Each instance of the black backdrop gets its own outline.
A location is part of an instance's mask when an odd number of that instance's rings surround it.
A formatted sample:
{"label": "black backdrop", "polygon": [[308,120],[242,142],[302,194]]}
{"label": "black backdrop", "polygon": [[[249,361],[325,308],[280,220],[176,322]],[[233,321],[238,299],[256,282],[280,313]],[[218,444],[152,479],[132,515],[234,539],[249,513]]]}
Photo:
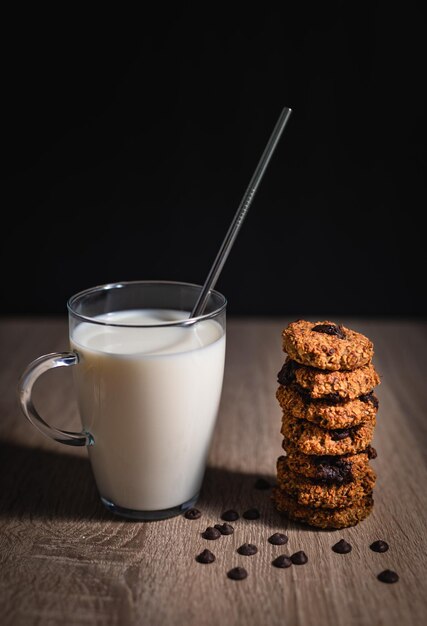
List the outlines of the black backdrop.
{"label": "black backdrop", "polygon": [[160,278],[202,283],[283,105],[295,110],[217,286],[228,297],[230,314],[425,315],[426,306],[423,294],[425,232],[420,224],[426,201],[425,99],[425,24],[417,10],[374,3],[356,3],[283,4],[280,9],[258,7],[256,14],[213,6],[205,13],[182,7],[143,15],[110,16],[106,23],[82,15],[68,16],[50,15],[48,25],[40,15],[7,23],[3,49],[2,280],[1,312],[7,314],[65,313],[65,300],[76,291],[107,281]]}

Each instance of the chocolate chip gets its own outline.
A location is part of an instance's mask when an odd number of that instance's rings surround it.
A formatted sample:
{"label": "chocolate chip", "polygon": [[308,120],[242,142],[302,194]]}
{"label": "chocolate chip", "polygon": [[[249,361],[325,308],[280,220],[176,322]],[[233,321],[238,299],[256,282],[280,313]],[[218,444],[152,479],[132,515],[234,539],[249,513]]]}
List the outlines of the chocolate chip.
{"label": "chocolate chip", "polygon": [[229,524],[226,523],[222,524],[215,524],[215,528],[219,530],[222,535],[229,535],[233,534],[234,530],[234,528]]}
{"label": "chocolate chip", "polygon": [[294,383],[288,387],[290,387],[290,388],[298,393],[302,402],[306,405],[314,401],[310,394],[308,390],[304,388],[300,385],[296,383]]}
{"label": "chocolate chip", "polygon": [[388,551],[389,547],[389,546],[386,541],[381,540],[377,540],[370,545],[370,549],[375,552],[382,553]]}
{"label": "chocolate chip", "polygon": [[258,509],[254,508],[248,510],[243,513],[243,517],[246,519],[255,520],[253,519],[258,519],[260,516]]}
{"label": "chocolate chip", "polygon": [[367,453],[369,461],[377,458],[377,453],[376,449],[369,445],[368,446],[365,452]]}
{"label": "chocolate chip", "polygon": [[342,328],[342,326],[338,326],[334,324],[319,324],[310,329],[313,331],[339,337],[341,339],[345,339],[346,336]]}
{"label": "chocolate chip", "polygon": [[287,543],[288,542],[288,538],[285,534],[277,532],[268,538],[268,542],[274,545],[283,545]]}
{"label": "chocolate chip", "polygon": [[300,366],[294,361],[290,360],[285,362],[277,376],[277,380],[279,384],[285,385],[290,385],[295,379],[295,372]]}
{"label": "chocolate chip", "polygon": [[237,552],[242,555],[247,556],[251,556],[257,553],[258,552],[257,547],[253,544],[245,543],[237,549]]}
{"label": "chocolate chip", "polygon": [[215,540],[221,537],[221,533],[217,528],[211,527],[207,527],[205,531],[201,534],[204,539],[211,540]]}
{"label": "chocolate chip", "polygon": [[246,570],[244,568],[240,567],[237,567],[233,568],[227,572],[227,576],[231,579],[236,580],[241,580],[245,579],[248,575]]}
{"label": "chocolate chip", "polygon": [[342,402],[343,399],[338,392],[333,392],[329,394],[327,394],[321,398],[323,401],[327,401],[329,403],[338,403]]}
{"label": "chocolate chip", "polygon": [[399,577],[397,573],[391,570],[387,569],[380,573],[377,577],[381,582],[388,583],[394,583],[398,581]]}
{"label": "chocolate chip", "polygon": [[184,516],[186,519],[193,520],[199,519],[201,516],[201,511],[195,508],[190,508],[185,512]]}
{"label": "chocolate chip", "polygon": [[316,480],[322,484],[327,484],[331,483],[340,484],[346,483],[352,481],[352,463],[338,458],[331,457],[332,460],[321,463],[317,466],[316,473]]}
{"label": "chocolate chip", "polygon": [[254,484],[254,488],[260,490],[266,490],[270,489],[272,485],[266,480],[262,478],[258,478]]}
{"label": "chocolate chip", "polygon": [[292,562],[291,558],[285,555],[280,555],[272,561],[272,565],[275,567],[280,568],[287,568],[291,566]]}
{"label": "chocolate chip", "polygon": [[352,551],[352,546],[347,542],[343,539],[341,539],[341,540],[332,546],[332,550],[337,553],[340,554],[346,554]]}
{"label": "chocolate chip", "polygon": [[315,466],[324,465],[335,465],[337,461],[340,457],[338,457],[330,455],[320,455],[318,456],[313,456],[313,462],[317,465]]}
{"label": "chocolate chip", "polygon": [[290,557],[292,562],[292,563],[298,565],[305,564],[308,562],[308,558],[304,551],[299,551],[295,553]]}
{"label": "chocolate chip", "polygon": [[200,563],[202,563],[206,564],[211,563],[215,561],[215,556],[212,552],[207,549],[204,549],[200,554],[196,556],[196,560]]}
{"label": "chocolate chip", "polygon": [[342,429],[335,429],[330,431],[332,440],[335,441],[339,441],[344,439],[350,436],[351,431],[352,430],[348,428],[344,428]]}
{"label": "chocolate chip", "polygon": [[297,391],[300,397],[304,404],[320,402],[326,402],[329,404],[343,404],[343,399],[338,392],[334,392],[325,395],[320,398],[313,398],[309,390],[306,389],[294,381],[293,383],[289,385],[293,390]]}
{"label": "chocolate chip", "polygon": [[369,393],[360,395],[358,399],[365,403],[371,403],[377,410],[379,407],[379,401],[372,391]]}
{"label": "chocolate chip", "polygon": [[220,518],[226,521],[235,521],[239,519],[239,514],[234,510],[228,510],[224,512],[223,512]]}

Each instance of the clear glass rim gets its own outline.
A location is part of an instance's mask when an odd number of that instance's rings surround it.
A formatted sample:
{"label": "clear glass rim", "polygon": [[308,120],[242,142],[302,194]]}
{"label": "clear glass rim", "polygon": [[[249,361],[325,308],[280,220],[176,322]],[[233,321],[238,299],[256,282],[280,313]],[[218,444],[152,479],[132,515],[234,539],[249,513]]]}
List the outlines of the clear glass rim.
{"label": "clear glass rim", "polygon": [[94,317],[83,315],[75,310],[74,306],[84,297],[93,294],[134,285],[170,285],[202,289],[201,285],[191,283],[176,281],[148,280],[138,280],[134,281],[123,281],[98,285],[81,291],[70,297],[67,303],[67,309],[72,316],[82,321],[103,326],[134,328],[142,328],[186,326],[191,325],[203,320],[211,319],[216,317],[226,310],[227,301],[224,295],[213,289],[210,293],[220,298],[222,304],[217,308],[209,313],[200,315],[196,317],[191,317],[184,320],[173,321],[160,324],[132,324],[116,323],[98,320]]}

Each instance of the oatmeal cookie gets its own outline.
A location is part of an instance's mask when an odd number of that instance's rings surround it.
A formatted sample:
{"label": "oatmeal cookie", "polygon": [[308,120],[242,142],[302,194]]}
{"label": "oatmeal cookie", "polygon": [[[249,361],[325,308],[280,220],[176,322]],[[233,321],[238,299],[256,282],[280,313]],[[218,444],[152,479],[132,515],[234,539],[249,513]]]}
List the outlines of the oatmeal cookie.
{"label": "oatmeal cookie", "polygon": [[367,517],[372,510],[374,502],[372,497],[368,496],[356,503],[349,506],[335,509],[323,509],[300,505],[294,498],[278,488],[273,489],[273,500],[278,510],[286,515],[289,519],[317,527],[324,528],[340,529],[355,525]]}
{"label": "oatmeal cookie", "polygon": [[283,344],[283,350],[294,360],[301,364],[327,370],[352,370],[367,364],[371,361],[373,354],[373,344],[369,339],[360,333],[329,321],[310,322],[305,320],[299,320],[289,324],[282,332]]}
{"label": "oatmeal cookie", "polygon": [[279,384],[286,385],[293,383],[297,385],[299,389],[309,394],[313,399],[317,399],[321,398],[330,400],[349,399],[354,399],[362,395],[370,393],[374,387],[380,384],[380,378],[374,367],[371,363],[350,371],[327,371],[307,366],[303,366],[288,358],[278,374],[278,380]]}
{"label": "oatmeal cookie", "polygon": [[294,385],[280,385],[276,393],[277,400],[284,411],[290,413],[295,417],[309,421],[327,429],[340,429],[354,426],[362,422],[371,420],[376,414],[378,409],[378,401],[376,397],[373,393],[364,395],[356,399],[347,401],[315,400],[311,399],[308,395],[303,393]]}
{"label": "oatmeal cookie", "polygon": [[334,455],[355,454],[364,450],[371,442],[375,425],[375,417],[354,427],[343,429],[326,430],[310,422],[293,417],[288,411],[283,413],[281,434],[287,439],[301,452],[308,455]]}
{"label": "oatmeal cookie", "polygon": [[320,456],[303,454],[288,440],[284,438],[282,446],[286,452],[287,464],[290,470],[294,473],[303,477],[317,480],[327,484],[332,483],[339,484],[353,480],[359,480],[366,474],[369,467],[369,461],[377,456],[376,450],[370,446],[358,454],[350,454],[339,456],[322,455]]}
{"label": "oatmeal cookie", "polygon": [[325,484],[324,482],[313,479],[304,478],[292,472],[289,467],[287,457],[281,455],[277,462],[277,483],[279,488],[286,493],[294,498],[299,505],[327,509],[334,509],[349,506],[363,499],[367,496],[371,495],[375,484],[376,476],[372,468],[368,467],[366,472],[362,478],[358,480],[353,480],[337,484],[331,483]]}

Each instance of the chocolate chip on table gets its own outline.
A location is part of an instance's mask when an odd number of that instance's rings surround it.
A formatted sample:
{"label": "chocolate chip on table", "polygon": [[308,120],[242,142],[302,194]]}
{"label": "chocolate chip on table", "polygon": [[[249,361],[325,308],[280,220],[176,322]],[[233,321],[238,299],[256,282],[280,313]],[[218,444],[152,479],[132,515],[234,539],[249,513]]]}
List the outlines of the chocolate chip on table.
{"label": "chocolate chip on table", "polygon": [[253,544],[245,543],[237,549],[237,552],[242,555],[247,556],[251,556],[257,553],[258,552],[257,547]]}
{"label": "chocolate chip on table", "polygon": [[304,551],[299,551],[295,553],[290,557],[293,564],[298,565],[306,564],[308,562],[308,558]]}
{"label": "chocolate chip on table", "polygon": [[291,566],[292,562],[291,558],[285,555],[280,555],[272,561],[272,565],[275,567],[280,568],[287,568]]}
{"label": "chocolate chip on table", "polygon": [[201,516],[201,511],[196,508],[190,508],[185,512],[184,516],[186,519],[193,520],[199,519]]}
{"label": "chocolate chip on table", "polygon": [[370,549],[375,552],[382,553],[388,551],[389,547],[388,543],[382,540],[377,540],[370,545]]}
{"label": "chocolate chip on table", "polygon": [[234,530],[233,526],[229,525],[231,524],[223,523],[225,524],[215,524],[214,528],[218,529],[222,535],[229,535],[233,534]]}
{"label": "chocolate chip on table", "polygon": [[260,516],[258,509],[254,508],[248,510],[243,513],[243,517],[246,519],[255,520],[253,519],[258,519]]}
{"label": "chocolate chip on table", "polygon": [[212,552],[207,549],[204,549],[200,554],[196,556],[196,560],[200,563],[208,564],[214,562],[215,560],[215,556]]}
{"label": "chocolate chip on table", "polygon": [[262,490],[266,490],[270,489],[272,485],[266,480],[262,478],[258,478],[255,483],[254,486],[255,489]]}
{"label": "chocolate chip on table", "polygon": [[239,519],[239,514],[234,510],[228,510],[224,512],[223,512],[220,518],[226,521],[235,521]]}
{"label": "chocolate chip on table", "polygon": [[352,546],[347,542],[343,539],[341,539],[341,540],[332,546],[332,550],[337,553],[340,554],[346,554],[352,551]]}
{"label": "chocolate chip on table", "polygon": [[381,582],[388,583],[394,583],[398,581],[399,577],[397,573],[391,570],[387,569],[380,573],[377,577]]}
{"label": "chocolate chip on table", "polygon": [[205,531],[201,534],[204,539],[211,540],[215,540],[221,537],[221,533],[217,528],[213,527],[207,527]]}
{"label": "chocolate chip on table", "polygon": [[319,324],[310,329],[313,331],[330,335],[339,337],[341,339],[345,339],[346,337],[342,327],[334,324]]}
{"label": "chocolate chip on table", "polygon": [[227,572],[227,576],[231,579],[236,580],[241,580],[245,579],[248,575],[246,570],[244,568],[240,567],[237,567],[233,568]]}
{"label": "chocolate chip on table", "polygon": [[268,538],[268,542],[274,545],[283,545],[287,543],[288,542],[288,538],[285,534],[277,532],[272,535]]}

